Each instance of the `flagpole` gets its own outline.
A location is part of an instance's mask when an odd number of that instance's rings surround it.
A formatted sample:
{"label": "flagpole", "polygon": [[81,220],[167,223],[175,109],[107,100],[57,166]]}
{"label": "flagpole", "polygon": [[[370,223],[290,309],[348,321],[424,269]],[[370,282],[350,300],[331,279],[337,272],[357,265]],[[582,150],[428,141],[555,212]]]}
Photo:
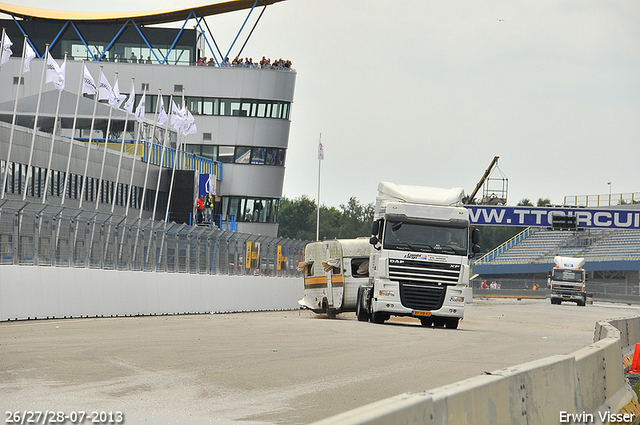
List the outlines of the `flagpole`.
{"label": "flagpole", "polygon": [[[161,96],[161,90],[159,87],[158,92],[158,97],[156,102],[155,117],[152,128],[151,133],[151,139],[149,143],[146,168],[145,173],[145,177],[143,186],[142,199],[140,207],[139,216],[138,221],[142,220],[142,218],[146,196],[148,177],[150,164],[151,160],[151,156],[153,145],[153,140],[155,136],[155,132],[158,112],[159,112]],[[137,247],[140,233],[140,225],[139,225],[136,233],[136,237],[134,245],[134,249],[132,257],[135,261],[137,251]],[[162,165],[160,163],[160,168]]]}
{"label": "flagpole", "polygon": [[177,144],[175,152],[172,170],[172,174],[170,184],[168,197],[167,208],[165,217],[165,221],[168,222],[169,218],[171,203],[171,199],[177,165],[179,158],[179,153],[178,149],[180,144],[179,142],[181,134],[178,131],[177,138]]}
{"label": "flagpole", "polygon": [[[316,240],[319,241],[319,237],[320,215],[320,193],[321,171],[321,164],[322,158],[319,151],[318,160],[318,180],[317,211],[317,217],[316,236]],[[321,143],[321,132],[320,135],[320,147],[322,146]]]}
{"label": "flagpole", "polygon": [[15,130],[15,126],[18,102],[20,83],[23,77],[24,73],[25,52],[26,52],[27,37],[25,34],[21,63],[19,71],[18,83],[16,86],[16,95],[14,103],[14,108],[12,117],[12,121],[10,133],[7,157],[5,171],[3,177],[0,195],[0,199],[4,199],[7,179],[11,156],[12,147]]}
{"label": "flagpole", "polygon": [[152,148],[154,144],[153,142],[155,135],[156,125],[158,117],[160,104],[161,95],[161,90],[159,87],[158,92],[158,97],[156,103],[155,117],[152,128],[151,133],[151,140],[149,143],[149,147],[146,166],[142,197],[142,203],[140,207],[139,219],[143,219],[142,218],[146,196],[148,177],[150,164],[151,160],[151,156]]}
{"label": "flagpole", "polygon": [[49,44],[46,44],[44,60],[42,73],[36,108],[33,128],[32,132],[32,136],[29,159],[26,171],[25,183],[24,186],[23,200],[25,202],[28,190],[29,179],[31,172],[31,168],[32,164],[36,133],[38,117],[39,113],[42,93],[44,85],[46,69],[47,69],[47,63],[46,59],[49,52]]}
{"label": "flagpole", "polygon": [[[165,131],[163,139],[159,170],[158,174],[158,178],[156,186],[156,190],[154,204],[152,216],[152,219],[155,220],[156,213],[160,187],[162,172],[162,168],[164,163],[164,159],[166,150],[166,143],[168,139],[169,131],[169,124],[164,125]],[[173,101],[173,94],[170,94],[169,107],[170,107]],[[167,119],[166,123],[169,123],[169,120]]]}
{"label": "flagpole", "polygon": [[[95,118],[97,106],[99,102],[99,90],[96,90],[94,102],[94,106],[93,110],[89,137],[87,145],[87,152],[84,171],[83,178],[83,182],[80,195],[79,209],[82,209],[83,202],[84,198],[84,194],[86,190],[88,177],[87,175],[90,156],[90,151],[94,128]],[[98,81],[101,81],[103,73],[103,66],[100,66],[100,76]]]}
{"label": "flagpole", "polygon": [[[99,193],[96,199],[95,211],[97,211],[99,206],[100,198],[104,196],[104,185],[103,181],[104,171],[106,160],[108,145],[108,140],[111,124],[112,119],[112,115],[114,107],[110,105],[109,113],[106,130],[104,134],[104,145],[103,156],[101,166],[100,177],[98,181],[99,185]],[[115,75],[115,80],[114,87],[117,83],[118,79],[118,73],[116,70]],[[107,189],[107,204],[108,202],[109,192]]]}
{"label": "flagpole", "polygon": [[61,200],[61,206],[64,206],[67,190],[67,186],[69,179],[70,164],[71,160],[73,147],[75,139],[75,133],[77,122],[77,118],[80,100],[84,93],[83,94],[82,88],[83,90],[84,72],[85,64],[83,59],[81,79],[80,77],[79,81],[79,85],[77,93],[77,98],[75,108],[71,134],[70,145],[68,155],[67,164],[65,172],[64,182],[63,187],[63,192]]}
{"label": "flagpole", "polygon": [[[2,29],[2,34],[0,40],[0,54],[4,55],[4,52],[6,29],[4,26]],[[0,61],[0,70],[1,70],[3,65],[2,61]],[[24,49],[23,51],[23,57],[24,55]]]}
{"label": "flagpole", "polygon": [[[136,109],[136,119],[138,122],[137,131],[137,135],[134,147],[134,151],[132,161],[132,165],[130,179],[129,187],[131,188],[133,184],[134,175],[137,153],[140,139],[144,124],[142,118],[138,120],[138,108],[142,107],[146,109],[146,105],[142,102],[144,102],[146,97],[146,88],[143,92],[142,97]],[[128,202],[125,211],[125,215],[128,215],[129,210],[130,202]],[[144,117],[144,115],[141,116]]]}
{"label": "flagpole", "polygon": [[[176,167],[179,153],[180,141],[180,136],[183,131],[178,131],[176,142],[176,149],[175,153],[172,173],[170,185],[169,190],[169,195],[165,221],[168,222],[169,218],[170,209],[172,192],[175,178]],[[185,103],[184,92],[185,89],[183,85],[182,92],[182,109],[186,109],[186,105]],[[179,128],[182,129],[182,127]]]}
{"label": "flagpole", "polygon": [[[168,117],[164,126],[165,130],[162,147],[160,163],[158,174],[158,177],[156,185],[156,190],[152,215],[152,220],[155,220],[156,213],[162,175],[162,168],[164,163],[165,153],[167,149],[166,146],[169,134],[169,122]],[[152,237],[150,235],[149,240],[148,248],[145,257],[144,263],[148,265],[148,260],[149,254],[151,250],[152,241]],[[169,109],[173,103],[173,94],[171,94],[169,101]]]}
{"label": "flagpole", "polygon": [[[42,204],[45,204],[48,192],[49,183],[50,179],[50,175],[52,174],[51,167],[55,139],[57,128],[59,113],[60,103],[63,90],[59,89],[54,122],[52,133],[50,149],[45,181],[44,192],[42,199]],[[64,60],[63,65],[65,68],[66,73],[66,63],[68,52],[65,52]]]}
{"label": "flagpole", "polygon": [[[125,139],[127,128],[130,111],[125,107],[126,112],[123,131],[122,135],[121,146],[119,156],[118,165],[116,179],[116,186],[115,190],[117,194],[123,156],[125,145]],[[132,77],[130,96],[134,95],[134,84],[135,78]],[[114,213],[116,195],[114,196],[112,202],[111,209],[111,213]],[[131,193],[131,186],[129,186],[129,191],[128,195]],[[127,198],[126,204],[128,205],[129,195]],[[124,186],[123,189],[124,192]]]}

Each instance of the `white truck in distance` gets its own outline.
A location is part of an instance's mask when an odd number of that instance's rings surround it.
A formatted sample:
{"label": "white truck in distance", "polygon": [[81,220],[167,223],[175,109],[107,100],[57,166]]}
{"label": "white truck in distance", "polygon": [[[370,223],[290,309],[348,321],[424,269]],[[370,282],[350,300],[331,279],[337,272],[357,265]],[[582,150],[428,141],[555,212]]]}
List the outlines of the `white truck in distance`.
{"label": "white truck in distance", "polygon": [[552,304],[561,304],[562,301],[570,301],[575,302],[580,306],[585,306],[586,302],[585,281],[586,283],[586,272],[584,269],[585,259],[569,257],[555,256],[554,261],[556,265],[553,269],[548,272],[549,283],[551,290],[550,299]]}
{"label": "white truck in distance", "polygon": [[368,284],[358,287],[356,313],[359,321],[382,323],[392,316],[410,316],[419,318],[423,326],[457,328],[459,321],[464,315],[465,303],[463,290],[468,286],[470,270],[469,261],[480,249],[478,245],[479,229],[470,230],[469,212],[462,204],[463,189],[443,189],[415,186],[403,186],[381,181],[378,187],[372,233]]}

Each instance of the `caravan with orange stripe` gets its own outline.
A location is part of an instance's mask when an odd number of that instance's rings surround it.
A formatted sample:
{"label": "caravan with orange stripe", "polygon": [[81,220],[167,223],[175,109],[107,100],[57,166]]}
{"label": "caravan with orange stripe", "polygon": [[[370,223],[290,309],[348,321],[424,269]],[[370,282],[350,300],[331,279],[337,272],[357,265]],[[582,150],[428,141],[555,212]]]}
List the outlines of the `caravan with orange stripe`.
{"label": "caravan with orange stripe", "polygon": [[303,297],[298,301],[301,306],[317,313],[323,313],[331,317],[343,312],[354,312],[356,308],[358,287],[367,283],[369,275],[369,261],[371,250],[371,246],[367,237],[357,239],[343,239],[313,242],[306,245],[304,252],[304,261],[299,264],[299,269],[304,273],[304,290]]}

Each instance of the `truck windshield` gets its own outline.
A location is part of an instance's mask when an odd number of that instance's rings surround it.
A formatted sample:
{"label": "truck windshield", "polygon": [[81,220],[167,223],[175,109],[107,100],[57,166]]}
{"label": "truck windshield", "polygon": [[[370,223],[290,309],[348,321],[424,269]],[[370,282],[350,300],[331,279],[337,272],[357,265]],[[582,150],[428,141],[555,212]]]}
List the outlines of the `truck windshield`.
{"label": "truck windshield", "polygon": [[553,269],[552,279],[557,281],[572,282],[582,282],[582,272],[579,270],[571,270]]}
{"label": "truck windshield", "polygon": [[388,249],[395,249],[408,251],[431,252],[446,254],[463,255],[467,255],[468,236],[468,232],[467,228],[461,228],[442,226],[438,226],[422,224],[386,221],[385,226],[383,244],[383,248]]}

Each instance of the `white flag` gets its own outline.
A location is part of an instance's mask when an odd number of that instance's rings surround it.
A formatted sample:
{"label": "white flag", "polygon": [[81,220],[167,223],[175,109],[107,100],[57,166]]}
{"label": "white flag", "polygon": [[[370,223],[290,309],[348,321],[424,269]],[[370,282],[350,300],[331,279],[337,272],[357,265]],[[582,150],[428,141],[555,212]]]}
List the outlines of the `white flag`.
{"label": "white flag", "polygon": [[145,115],[145,108],[146,94],[146,90],[143,94],[141,99],[136,109],[135,114],[136,120],[141,123],[142,123]]}
{"label": "white flag", "polygon": [[318,159],[320,160],[324,160],[324,150],[323,145],[321,141],[322,140],[319,140],[318,149]]}
{"label": "white flag", "polygon": [[10,57],[13,53],[11,49],[11,47],[13,44],[6,33],[4,33],[4,36],[2,42],[2,55],[0,61],[0,65],[3,65],[8,62],[8,61]]}
{"label": "white flag", "polygon": [[46,83],[54,83],[55,88],[61,91],[64,90],[65,84],[66,58],[61,68],[57,62],[53,58],[49,52],[47,56],[46,73]]}
{"label": "white flag", "polygon": [[98,89],[98,100],[108,100],[112,97],[114,96],[113,91],[113,90],[104,73],[102,73],[99,86]]}
{"label": "white flag", "polygon": [[168,118],[168,116],[165,110],[164,109],[164,104],[162,96],[160,96],[160,103],[159,110],[160,108],[157,124],[162,125],[167,122]]}
{"label": "white flag", "polygon": [[86,67],[86,66],[83,62],[84,72],[83,83],[82,94],[95,94],[97,93],[97,89],[95,81]]}
{"label": "white flag", "polygon": [[135,98],[135,91],[134,86],[132,83],[131,94],[130,92],[129,98],[125,104],[124,108],[129,114],[133,113],[133,109]]}
{"label": "white flag", "polygon": [[36,53],[28,42],[26,42],[25,45],[25,52],[24,61],[23,74],[29,72],[30,70],[30,61],[36,57]]}
{"label": "white flag", "polygon": [[189,110],[186,110],[186,119],[187,117],[185,124],[182,129],[182,131],[185,136],[191,134],[193,134],[197,132],[197,128],[196,126],[194,117],[192,115]]}
{"label": "white flag", "polygon": [[65,87],[66,77],[65,79],[66,73],[66,67],[67,59],[65,55],[65,57],[62,65],[60,68],[60,73],[57,80],[54,83],[55,86],[59,91],[63,91]]}
{"label": "white flag", "polygon": [[183,115],[183,111],[178,109],[176,104],[172,101],[172,110],[171,123],[173,127],[176,132],[180,132],[181,127],[185,124],[187,118]]}
{"label": "white flag", "polygon": [[118,109],[124,100],[125,100],[126,96],[121,94],[119,90],[118,82],[117,78],[114,84],[112,95],[109,99],[109,103],[113,108]]}

